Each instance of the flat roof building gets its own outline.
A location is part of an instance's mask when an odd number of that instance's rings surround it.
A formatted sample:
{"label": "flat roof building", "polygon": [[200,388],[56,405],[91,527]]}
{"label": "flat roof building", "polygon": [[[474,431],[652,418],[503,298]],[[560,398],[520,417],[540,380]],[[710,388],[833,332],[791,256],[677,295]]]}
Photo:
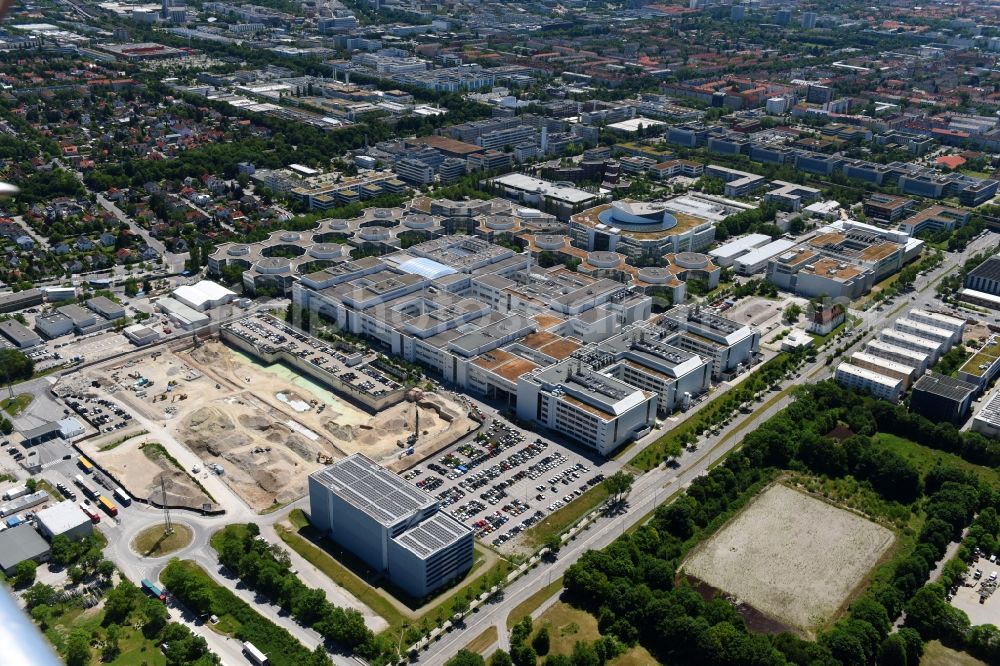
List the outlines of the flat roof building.
{"label": "flat roof building", "polygon": [[74,501],[66,500],[37,512],[35,515],[40,533],[50,540],[56,536],[65,536],[70,539],[77,539],[89,535],[93,532],[93,524],[91,520],[79,507]]}
{"label": "flat roof building", "polygon": [[971,429],[984,435],[996,439],[1000,439],[1000,390],[995,390],[993,394],[987,398],[982,407],[974,416],[972,422]]}
{"label": "flat roof building", "polygon": [[925,352],[910,349],[881,340],[871,340],[866,344],[865,351],[872,355],[912,367],[920,374],[924,374],[930,363],[930,355]]}
{"label": "flat roof building", "polygon": [[309,475],[310,520],[317,529],[356,555],[368,566],[417,599],[422,599],[449,582],[461,577],[471,568],[473,561],[474,539],[472,530],[439,508],[439,502],[425,492],[361,454],[354,454]]}
{"label": "flat roof building", "polygon": [[921,322],[906,317],[895,320],[894,328],[898,331],[907,333],[942,344],[942,353],[947,352],[961,337],[961,332],[949,330]]}
{"label": "flat roof building", "polygon": [[754,233],[730,241],[708,252],[712,258],[714,263],[722,267],[727,267],[733,265],[734,261],[745,254],[772,241],[769,235]]}
{"label": "flat roof building", "polygon": [[42,563],[48,560],[50,552],[49,544],[27,522],[0,532],[0,569],[8,576],[14,574],[17,565],[24,561],[31,560],[37,563]]}
{"label": "flat roof building", "polygon": [[974,395],[978,389],[976,385],[936,373],[929,373],[920,377],[913,386],[910,398],[910,410],[919,414],[935,422],[947,422],[958,424],[966,418]]}
{"label": "flat roof building", "polygon": [[35,322],[35,328],[49,339],[53,339],[65,335],[72,333],[74,329],[73,322],[71,318],[57,311],[52,313],[36,317]]}
{"label": "flat roof building", "polygon": [[864,352],[855,352],[851,358],[851,364],[868,369],[883,375],[903,381],[903,391],[907,390],[917,374],[916,368]]}
{"label": "flat roof building", "polygon": [[1000,296],[1000,257],[990,257],[978,266],[973,269],[967,274],[964,286],[971,290],[983,292],[995,296]]}
{"label": "flat roof building", "polygon": [[747,276],[755,274],[765,270],[770,259],[790,249],[796,245],[794,241],[783,239],[778,239],[760,247],[753,249],[744,255],[735,259],[734,264],[736,272],[741,275]]}
{"label": "flat roof building", "polygon": [[116,320],[125,317],[126,311],[124,306],[104,296],[97,296],[86,301],[87,307],[106,319],[111,320]]}
{"label": "flat roof building", "polygon": [[24,349],[39,345],[43,342],[38,335],[14,319],[0,322],[0,333],[20,349]]}
{"label": "flat roof building", "polygon": [[881,340],[897,346],[927,354],[932,365],[937,362],[943,352],[941,343],[934,341],[899,330],[887,329],[883,329],[879,335]]}
{"label": "flat roof building", "polygon": [[847,362],[842,362],[837,367],[835,373],[835,380],[842,386],[869,393],[877,398],[893,402],[897,402],[903,390],[903,380],[893,377]]}

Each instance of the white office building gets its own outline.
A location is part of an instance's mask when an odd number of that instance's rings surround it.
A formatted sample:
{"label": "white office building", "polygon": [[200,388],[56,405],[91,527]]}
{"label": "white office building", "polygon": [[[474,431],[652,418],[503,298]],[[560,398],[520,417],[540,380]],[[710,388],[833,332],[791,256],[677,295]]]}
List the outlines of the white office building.
{"label": "white office building", "polygon": [[865,352],[855,352],[851,359],[851,364],[903,381],[903,390],[907,390],[917,376],[917,370],[910,366]]}
{"label": "white office building", "polygon": [[756,248],[735,259],[734,264],[736,272],[741,275],[748,276],[762,272],[766,269],[770,259],[791,249],[796,245],[795,241],[784,239],[778,239],[767,244]]}
{"label": "white office building", "polygon": [[869,393],[878,398],[894,402],[898,400],[903,390],[903,380],[887,376],[879,373],[844,361],[837,368],[835,372],[835,380],[842,386]]}
{"label": "white office building", "polygon": [[907,333],[933,341],[938,342],[943,346],[942,353],[948,351],[961,337],[961,331],[955,330],[950,330],[913,320],[908,318],[897,319],[894,324],[895,330]]}
{"label": "white office building", "polygon": [[930,365],[930,355],[927,353],[903,347],[881,340],[870,340],[865,347],[866,353],[914,368],[918,375],[924,373]]}
{"label": "white office building", "polygon": [[714,263],[721,267],[725,267],[732,266],[736,259],[745,255],[749,252],[767,244],[772,240],[769,235],[755,233],[743,236],[726,243],[713,250],[708,253],[712,258]]}
{"label": "white office building", "polygon": [[880,339],[890,344],[926,354],[929,356],[931,366],[937,362],[943,352],[943,347],[942,343],[933,341],[929,339],[899,330],[891,329],[883,329],[880,334]]}

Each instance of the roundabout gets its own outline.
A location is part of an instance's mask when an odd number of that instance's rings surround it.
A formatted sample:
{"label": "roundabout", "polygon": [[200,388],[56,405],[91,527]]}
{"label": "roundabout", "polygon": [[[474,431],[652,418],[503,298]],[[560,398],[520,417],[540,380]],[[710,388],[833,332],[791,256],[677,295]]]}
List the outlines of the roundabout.
{"label": "roundabout", "polygon": [[173,523],[171,532],[167,535],[163,524],[157,523],[142,530],[131,540],[130,547],[133,552],[141,557],[150,558],[164,557],[186,548],[193,542],[193,531],[189,526],[183,523]]}

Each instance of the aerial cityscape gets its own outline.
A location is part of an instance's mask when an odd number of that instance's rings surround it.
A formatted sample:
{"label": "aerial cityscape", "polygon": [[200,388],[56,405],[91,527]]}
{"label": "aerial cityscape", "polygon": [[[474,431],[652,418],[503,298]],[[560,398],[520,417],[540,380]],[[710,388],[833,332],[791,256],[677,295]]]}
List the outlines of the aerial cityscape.
{"label": "aerial cityscape", "polygon": [[0,0],[0,646],[0,666],[378,666],[418,664],[433,666],[981,666],[1000,660],[1000,243],[1000,2],[755,0],[481,1],[356,0]]}

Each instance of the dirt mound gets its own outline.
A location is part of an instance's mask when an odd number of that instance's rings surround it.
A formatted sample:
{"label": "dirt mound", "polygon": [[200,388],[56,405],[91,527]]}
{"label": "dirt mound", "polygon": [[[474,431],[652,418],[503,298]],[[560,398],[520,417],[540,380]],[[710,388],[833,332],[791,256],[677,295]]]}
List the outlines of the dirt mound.
{"label": "dirt mound", "polygon": [[193,432],[202,433],[216,433],[234,429],[235,425],[229,417],[217,408],[209,406],[205,406],[192,413],[188,418],[185,426]]}
{"label": "dirt mound", "polygon": [[286,447],[307,462],[313,462],[315,459],[315,451],[300,437],[292,435],[285,442]]}
{"label": "dirt mound", "polygon": [[272,421],[271,421],[265,417],[245,414],[243,414],[238,417],[239,424],[246,428],[263,431],[269,430],[273,425]]}
{"label": "dirt mound", "polygon": [[188,353],[191,359],[195,361],[200,365],[212,365],[222,360],[225,349],[216,343],[206,343],[190,350]]}
{"label": "dirt mound", "polygon": [[340,425],[331,420],[324,422],[324,426],[331,434],[334,442],[351,442],[355,440],[357,436],[355,428],[349,425]]}

